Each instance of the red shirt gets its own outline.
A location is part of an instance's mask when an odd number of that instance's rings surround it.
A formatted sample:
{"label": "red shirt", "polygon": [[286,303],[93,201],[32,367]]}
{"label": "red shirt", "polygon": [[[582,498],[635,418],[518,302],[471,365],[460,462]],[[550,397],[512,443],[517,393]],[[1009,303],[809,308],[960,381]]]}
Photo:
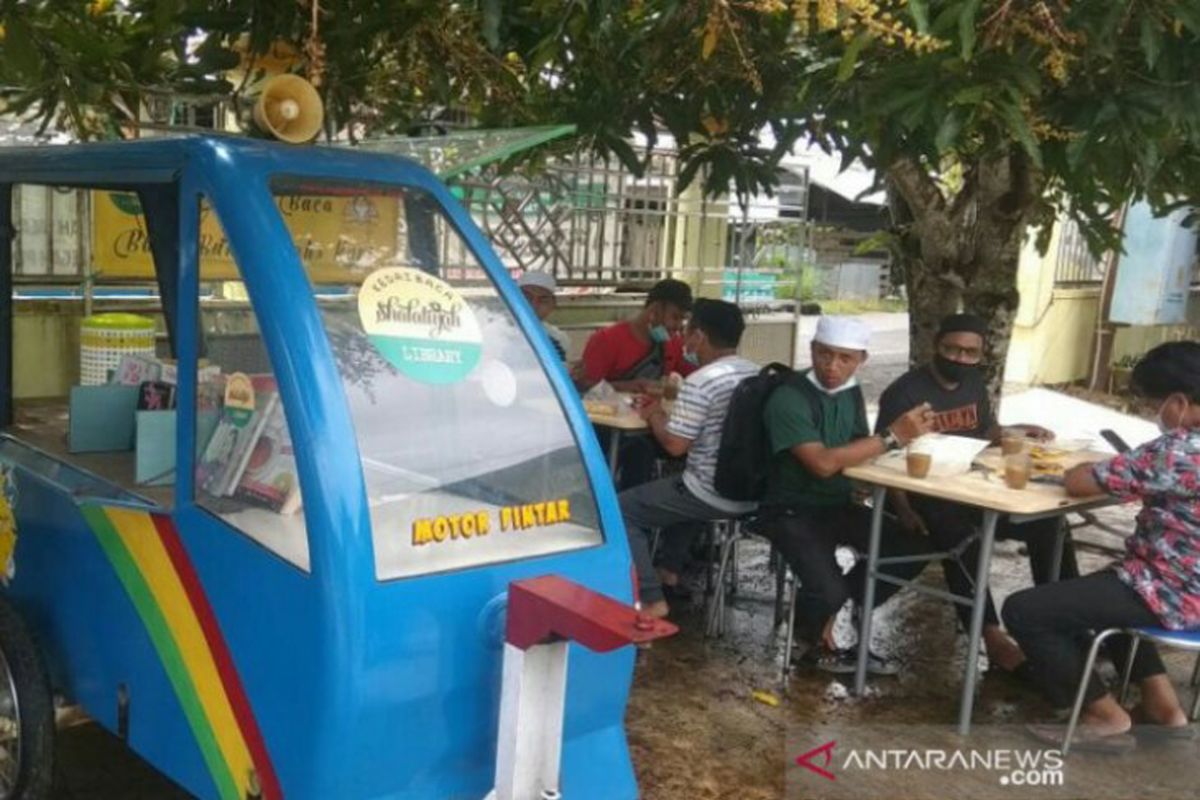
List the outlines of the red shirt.
{"label": "red shirt", "polygon": [[[621,380],[627,372],[645,358],[650,352],[652,344],[641,340],[635,335],[630,322],[622,321],[596,331],[589,337],[582,355],[583,372],[589,385],[603,380],[608,381]],[[683,337],[675,335],[664,346],[664,364],[665,374],[677,372],[685,376],[696,369],[683,359]]]}

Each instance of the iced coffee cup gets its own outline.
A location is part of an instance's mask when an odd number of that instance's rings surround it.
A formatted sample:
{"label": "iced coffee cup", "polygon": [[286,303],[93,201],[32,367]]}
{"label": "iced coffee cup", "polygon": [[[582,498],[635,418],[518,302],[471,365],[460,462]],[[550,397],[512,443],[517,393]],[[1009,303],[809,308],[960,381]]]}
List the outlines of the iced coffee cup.
{"label": "iced coffee cup", "polygon": [[914,478],[923,479],[927,477],[932,467],[932,455],[927,452],[915,451],[910,449],[907,453],[906,458],[907,475]]}
{"label": "iced coffee cup", "polygon": [[1010,435],[1006,434],[1001,438],[1001,451],[1004,456],[1017,455],[1025,452],[1026,441],[1023,436],[1015,434]]}
{"label": "iced coffee cup", "polygon": [[1004,475],[1006,485],[1011,489],[1017,490],[1024,489],[1028,483],[1032,472],[1032,462],[1029,456],[1024,454],[1012,454],[1005,457],[1005,470]]}

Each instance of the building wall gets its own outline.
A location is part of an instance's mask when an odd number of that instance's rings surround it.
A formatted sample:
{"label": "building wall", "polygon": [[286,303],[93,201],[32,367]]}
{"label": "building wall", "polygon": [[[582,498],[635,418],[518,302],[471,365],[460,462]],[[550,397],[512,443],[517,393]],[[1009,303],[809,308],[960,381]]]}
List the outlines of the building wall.
{"label": "building wall", "polygon": [[[1025,384],[1060,384],[1083,380],[1090,376],[1096,329],[1100,309],[1101,285],[1097,282],[1073,285],[1055,284],[1059,234],[1056,229],[1045,256],[1040,255],[1032,243],[1027,244],[1021,256],[1018,278],[1021,299],[1006,363],[1005,380]],[[1118,327],[1112,357],[1115,362],[1126,356],[1136,356],[1165,341],[1183,338],[1200,339],[1200,287],[1193,287],[1188,314],[1191,325]]]}

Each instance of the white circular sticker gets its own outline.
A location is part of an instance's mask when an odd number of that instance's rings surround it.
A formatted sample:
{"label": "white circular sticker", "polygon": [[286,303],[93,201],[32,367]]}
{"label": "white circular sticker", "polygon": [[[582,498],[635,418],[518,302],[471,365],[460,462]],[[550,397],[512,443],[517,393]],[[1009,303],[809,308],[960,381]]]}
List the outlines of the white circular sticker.
{"label": "white circular sticker", "polygon": [[462,381],[479,362],[482,350],[482,336],[473,311],[456,290],[439,278],[417,269],[390,267],[372,272],[363,283],[358,296],[358,309],[364,329],[373,345],[388,361],[414,380],[432,384],[447,384]]}

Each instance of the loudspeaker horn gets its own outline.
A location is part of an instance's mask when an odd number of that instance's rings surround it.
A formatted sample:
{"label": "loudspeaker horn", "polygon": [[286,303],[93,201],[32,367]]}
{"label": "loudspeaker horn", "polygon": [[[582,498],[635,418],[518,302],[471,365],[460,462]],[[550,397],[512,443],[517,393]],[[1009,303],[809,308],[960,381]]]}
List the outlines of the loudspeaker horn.
{"label": "loudspeaker horn", "polygon": [[263,84],[261,92],[254,106],[253,115],[255,124],[261,131],[283,141],[291,143],[303,143],[312,140],[321,129],[323,118],[323,103],[316,89],[307,81],[296,75],[284,74],[269,78]]}

